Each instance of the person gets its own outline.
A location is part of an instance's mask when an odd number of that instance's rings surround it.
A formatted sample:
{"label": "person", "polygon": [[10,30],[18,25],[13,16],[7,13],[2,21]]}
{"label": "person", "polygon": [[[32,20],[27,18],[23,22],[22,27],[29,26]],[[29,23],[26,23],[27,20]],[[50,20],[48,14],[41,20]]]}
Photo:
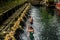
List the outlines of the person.
{"label": "person", "polygon": [[29,16],[29,20],[30,24],[33,24],[33,17]]}
{"label": "person", "polygon": [[28,31],[30,40],[34,40],[34,35],[33,37],[34,31],[35,30],[31,27],[28,27]]}

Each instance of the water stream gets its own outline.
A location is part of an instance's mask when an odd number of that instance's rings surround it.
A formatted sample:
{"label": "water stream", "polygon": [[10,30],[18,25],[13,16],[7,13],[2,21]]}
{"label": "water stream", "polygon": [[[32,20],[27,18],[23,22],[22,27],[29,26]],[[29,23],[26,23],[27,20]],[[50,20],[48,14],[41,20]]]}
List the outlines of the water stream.
{"label": "water stream", "polygon": [[[39,7],[31,6],[31,9],[29,11],[30,14],[33,18],[33,23],[32,27],[34,28],[34,40],[60,40],[60,30],[59,32],[60,28],[60,22],[59,24],[56,16],[56,13],[55,10],[53,13],[55,14],[53,17],[51,13],[52,13],[50,9],[50,12],[47,11],[45,7],[40,7],[42,8]],[[21,36],[22,36],[22,40],[28,40],[27,33],[27,31],[25,27],[24,32]]]}

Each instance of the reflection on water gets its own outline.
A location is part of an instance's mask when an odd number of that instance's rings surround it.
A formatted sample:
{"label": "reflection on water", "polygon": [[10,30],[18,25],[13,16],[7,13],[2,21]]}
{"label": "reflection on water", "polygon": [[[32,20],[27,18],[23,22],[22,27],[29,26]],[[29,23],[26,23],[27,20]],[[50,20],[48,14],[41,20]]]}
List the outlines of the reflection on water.
{"label": "reflection on water", "polygon": [[[60,36],[59,29],[60,27],[58,26],[60,26],[58,22],[57,23],[57,19],[55,11],[50,9],[47,10],[45,7],[35,7],[33,5],[29,11],[30,14],[33,18],[33,23],[32,27],[34,28],[34,37],[35,39],[34,40],[60,40],[59,37],[60,39],[60,37],[59,34]],[[22,40],[27,40],[27,36],[25,35],[27,35],[26,30],[24,30],[25,32],[23,34],[22,38],[25,38]]]}
{"label": "reflection on water", "polygon": [[57,16],[57,25],[56,23],[58,30],[57,34],[58,36],[58,40],[60,40],[60,10],[57,10],[56,13],[57,13],[56,18]]}
{"label": "reflection on water", "polygon": [[[48,11],[46,11],[45,7],[42,12],[42,18],[44,25],[44,27],[42,31],[42,40],[58,40],[58,36],[56,35],[57,33],[57,29],[56,22],[57,24],[56,19],[56,15],[52,16],[53,15],[50,15]],[[53,10],[49,10],[51,11]],[[52,13],[54,13],[53,11]],[[50,13],[51,13],[52,12],[50,12]],[[45,14],[45,15],[44,16],[44,14]]]}

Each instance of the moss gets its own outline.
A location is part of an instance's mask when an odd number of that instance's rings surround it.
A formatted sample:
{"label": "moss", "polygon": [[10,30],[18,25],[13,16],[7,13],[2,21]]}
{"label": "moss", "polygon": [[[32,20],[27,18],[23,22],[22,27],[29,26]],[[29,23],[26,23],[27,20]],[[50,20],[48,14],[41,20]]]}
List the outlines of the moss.
{"label": "moss", "polygon": [[13,1],[4,2],[0,3],[0,14],[1,15],[2,15],[1,12],[2,13],[12,8],[25,2],[27,0],[15,0]]}

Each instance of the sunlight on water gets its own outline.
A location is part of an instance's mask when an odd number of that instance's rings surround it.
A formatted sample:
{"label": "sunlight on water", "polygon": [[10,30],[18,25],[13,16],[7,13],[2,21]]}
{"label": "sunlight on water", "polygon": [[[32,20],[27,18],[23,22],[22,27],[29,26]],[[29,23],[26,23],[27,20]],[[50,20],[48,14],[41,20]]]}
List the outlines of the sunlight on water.
{"label": "sunlight on water", "polygon": [[40,40],[42,38],[38,36],[42,33],[39,33],[42,31],[42,27],[43,27],[41,22],[40,11],[38,7],[32,7],[31,10],[31,17],[32,15],[34,22],[33,20],[34,24],[33,22],[33,27],[35,31],[34,34],[35,40]]}

